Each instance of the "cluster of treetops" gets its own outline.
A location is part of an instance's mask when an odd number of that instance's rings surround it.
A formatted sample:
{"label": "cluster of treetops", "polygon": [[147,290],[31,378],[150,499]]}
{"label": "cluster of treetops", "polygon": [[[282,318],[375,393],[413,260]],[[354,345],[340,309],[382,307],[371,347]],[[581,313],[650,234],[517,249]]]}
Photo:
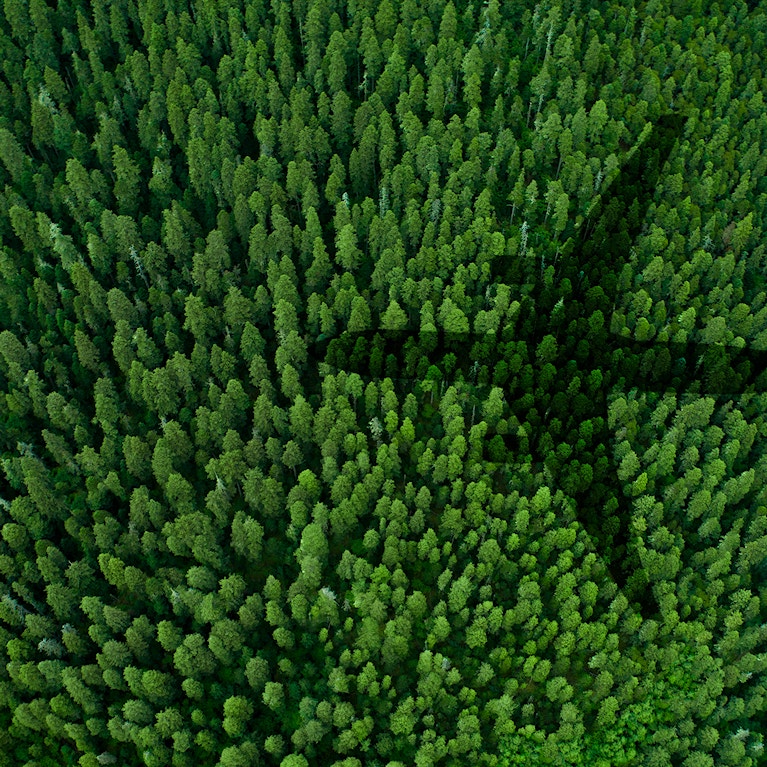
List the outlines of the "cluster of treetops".
{"label": "cluster of treetops", "polygon": [[[767,209],[767,14],[740,0],[557,1],[267,0],[2,0],[0,39],[0,767],[80,765],[350,767],[563,765],[677,767],[754,767],[765,763],[762,734],[767,731],[767,395],[734,354],[705,376],[675,348],[767,349],[764,220]],[[684,116],[635,192],[620,197],[622,173],[670,113]],[[579,233],[601,198],[607,218],[591,242],[588,269],[578,261]],[[614,263],[610,227],[626,214]]]}

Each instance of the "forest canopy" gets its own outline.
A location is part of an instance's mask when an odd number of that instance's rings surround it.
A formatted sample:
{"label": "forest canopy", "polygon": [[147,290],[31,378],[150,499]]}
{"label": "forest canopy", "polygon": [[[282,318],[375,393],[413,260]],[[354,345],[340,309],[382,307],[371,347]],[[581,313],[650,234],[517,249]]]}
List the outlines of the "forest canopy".
{"label": "forest canopy", "polygon": [[271,0],[2,0],[0,35],[0,767],[80,765],[350,767],[563,765],[753,767],[764,763],[767,704],[767,395],[758,376],[767,344],[767,104],[767,8],[740,0],[540,0]]}

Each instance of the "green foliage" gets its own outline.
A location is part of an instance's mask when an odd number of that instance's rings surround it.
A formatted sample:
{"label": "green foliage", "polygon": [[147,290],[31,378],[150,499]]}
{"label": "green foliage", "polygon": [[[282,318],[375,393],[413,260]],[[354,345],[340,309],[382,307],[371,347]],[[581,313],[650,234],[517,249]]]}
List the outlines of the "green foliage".
{"label": "green foliage", "polygon": [[[764,225],[766,160],[762,13],[752,4],[649,3],[640,14],[624,4],[337,2],[117,3],[80,7],[5,0],[0,123],[0,559],[0,764],[50,765],[389,765],[757,765],[763,762],[767,526],[764,387],[737,349],[767,349]],[[666,167],[639,169],[654,191],[649,209],[625,200],[626,166],[670,110],[685,116]],[[589,263],[575,264],[578,227],[612,220],[609,236]],[[669,374],[662,396],[634,385]],[[706,351],[700,359],[674,359],[681,348]],[[621,263],[600,263],[601,251],[626,254]],[[614,578],[624,563],[631,574],[625,585]],[[651,593],[659,609],[638,609]]]}

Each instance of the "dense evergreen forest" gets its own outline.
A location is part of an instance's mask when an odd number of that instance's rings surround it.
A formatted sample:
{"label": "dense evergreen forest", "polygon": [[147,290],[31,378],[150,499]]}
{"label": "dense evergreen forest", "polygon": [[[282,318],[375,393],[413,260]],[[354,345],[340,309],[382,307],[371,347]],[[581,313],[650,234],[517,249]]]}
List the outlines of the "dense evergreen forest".
{"label": "dense evergreen forest", "polygon": [[767,761],[767,383],[762,375],[767,344],[767,7],[741,0],[98,0],[1,0],[0,33],[0,767],[130,766],[444,767],[532,765],[758,767]]}

